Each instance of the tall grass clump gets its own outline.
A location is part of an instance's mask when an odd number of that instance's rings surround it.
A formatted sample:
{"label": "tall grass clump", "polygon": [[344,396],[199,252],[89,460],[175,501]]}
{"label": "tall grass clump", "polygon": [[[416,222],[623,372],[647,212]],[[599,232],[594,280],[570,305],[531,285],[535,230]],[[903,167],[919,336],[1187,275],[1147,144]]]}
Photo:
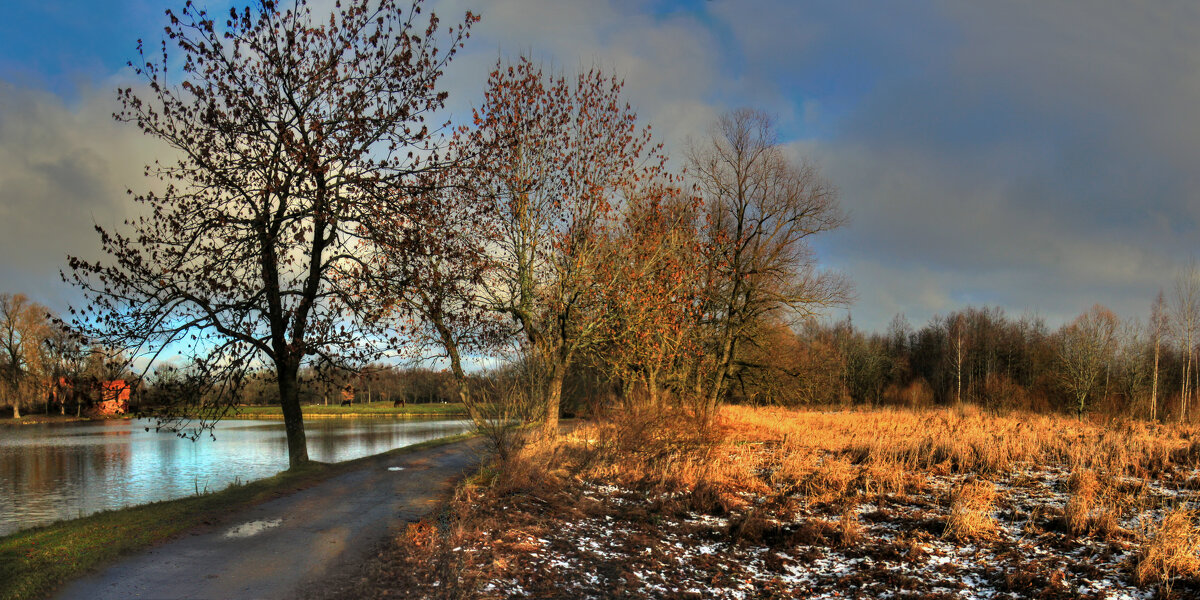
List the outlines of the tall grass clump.
{"label": "tall grass clump", "polygon": [[1168,582],[1177,577],[1194,577],[1200,574],[1200,532],[1196,526],[1196,511],[1183,507],[1177,507],[1166,514],[1156,530],[1143,543],[1137,556],[1134,571],[1135,579],[1142,585],[1161,582]]}
{"label": "tall grass clump", "polygon": [[994,535],[997,530],[997,524],[992,515],[997,496],[995,485],[991,481],[981,480],[973,480],[960,485],[952,494],[949,514],[946,521],[945,536],[952,539],[963,541],[988,538]]}

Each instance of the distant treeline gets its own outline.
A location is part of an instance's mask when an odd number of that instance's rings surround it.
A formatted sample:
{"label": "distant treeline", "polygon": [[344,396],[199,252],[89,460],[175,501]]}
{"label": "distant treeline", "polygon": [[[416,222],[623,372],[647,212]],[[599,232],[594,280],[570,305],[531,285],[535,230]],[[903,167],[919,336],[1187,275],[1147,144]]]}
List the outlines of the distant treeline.
{"label": "distant treeline", "polygon": [[[300,397],[303,404],[339,404],[346,399],[354,403],[383,401],[387,402],[424,403],[457,401],[457,388],[452,373],[423,367],[407,367],[392,365],[370,365],[359,372],[318,373],[315,369],[305,369],[300,376]],[[249,375],[241,390],[241,404],[254,405],[276,405],[280,403],[278,388],[272,370],[264,369]],[[155,389],[154,378],[150,378],[151,398]]]}
{"label": "distant treeline", "polygon": [[764,330],[751,350],[739,359],[744,367],[730,390],[731,401],[793,405],[829,404],[919,406],[971,403],[993,410],[1084,412],[1162,419],[1187,419],[1200,379],[1197,365],[1196,304],[1186,290],[1169,306],[1160,293],[1148,323],[1139,319],[1123,320],[1099,304],[1054,331],[1039,317],[1012,317],[998,307],[971,307],[934,318],[917,330],[901,315],[894,318],[885,332],[866,333],[856,328],[850,319],[829,323],[810,320],[794,328],[779,324]]}

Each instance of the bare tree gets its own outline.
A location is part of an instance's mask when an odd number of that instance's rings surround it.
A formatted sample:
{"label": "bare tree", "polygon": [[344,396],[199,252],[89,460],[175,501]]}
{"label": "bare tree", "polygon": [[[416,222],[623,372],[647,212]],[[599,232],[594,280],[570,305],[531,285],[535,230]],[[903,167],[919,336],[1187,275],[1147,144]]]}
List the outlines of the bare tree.
{"label": "bare tree", "polygon": [[76,383],[82,376],[88,351],[79,336],[65,328],[60,321],[55,320],[51,326],[48,337],[44,341],[42,346],[46,375],[50,391],[47,395],[47,413],[51,408],[51,397],[59,404],[60,414],[65,414],[68,399],[75,398],[77,414],[80,408],[75,390]]}
{"label": "bare tree", "polygon": [[819,270],[810,242],[812,236],[841,226],[845,220],[833,188],[823,180],[812,165],[790,160],[776,139],[772,120],[764,113],[750,109],[740,109],[721,116],[708,140],[689,149],[689,168],[704,199],[707,222],[705,240],[707,264],[702,276],[708,290],[704,302],[712,359],[709,369],[697,369],[696,388],[705,409],[711,415],[734,375],[739,346],[750,338],[757,323],[768,314],[786,310],[803,317],[846,302],[851,298],[850,284],[840,275]]}
{"label": "bare tree", "polygon": [[1121,393],[1126,403],[1126,409],[1132,412],[1137,408],[1140,397],[1145,391],[1148,376],[1146,360],[1147,334],[1152,335],[1139,319],[1130,319],[1121,323],[1118,328],[1116,344],[1116,354],[1114,365]]}
{"label": "bare tree", "polygon": [[1194,341],[1200,321],[1200,272],[1193,258],[1185,270],[1179,274],[1175,282],[1172,315],[1172,330],[1184,356],[1181,389],[1181,402],[1179,418],[1181,422],[1186,420],[1193,391],[1191,384],[1191,375],[1194,368]]}
{"label": "bare tree", "polygon": [[1100,305],[1095,305],[1059,332],[1058,348],[1059,378],[1064,388],[1075,400],[1078,414],[1082,415],[1086,411],[1088,398],[1096,387],[1100,374],[1111,361],[1117,339],[1118,319],[1110,310]]}
{"label": "bare tree", "polygon": [[1164,337],[1169,333],[1170,319],[1163,291],[1160,289],[1152,305],[1150,321],[1150,333],[1153,345],[1153,365],[1151,391],[1149,399],[1149,408],[1148,413],[1150,420],[1157,420],[1158,394],[1158,389],[1161,343]]}
{"label": "bare tree", "polygon": [[41,360],[41,346],[50,334],[47,308],[30,300],[26,295],[19,294],[0,294],[0,371],[5,399],[13,408],[15,418],[21,418],[20,407],[35,394],[35,379],[40,376],[43,366]]}
{"label": "bare tree", "polygon": [[965,317],[962,313],[958,313],[947,323],[948,327],[947,338],[951,347],[949,355],[954,367],[956,386],[955,400],[956,404],[962,404],[963,372],[967,354],[967,349],[970,343],[970,339],[966,332],[967,326]]}
{"label": "bare tree", "polygon": [[[139,59],[131,65],[149,90],[121,89],[118,120],[130,122],[176,151],[178,160],[149,166],[146,173],[164,182],[164,191],[136,196],[148,214],[128,224],[129,234],[98,229],[107,259],[95,263],[71,257],[72,281],[88,292],[91,307],[77,323],[88,336],[150,356],[169,344],[187,344],[196,357],[194,367],[212,382],[208,403],[189,406],[182,415],[221,418],[248,374],[262,363],[272,365],[286,426],[291,467],[308,461],[297,376],[305,361],[352,365],[364,363],[376,334],[369,319],[374,307],[363,306],[360,273],[369,262],[381,215],[407,214],[409,226],[421,226],[421,196],[404,192],[425,189],[424,176],[439,168],[435,133],[425,119],[443,106],[447,93],[437,90],[438,78],[476,20],[471,14],[445,34],[447,52],[434,47],[440,26],[436,16],[420,17],[421,0],[406,9],[395,0],[349,0],[327,15],[314,15],[304,0],[285,10],[272,0],[260,0],[256,6],[215,18],[189,2],[181,12],[167,11],[170,22],[159,53],[139,47]],[[168,45],[176,47],[181,56],[168,58]]]}

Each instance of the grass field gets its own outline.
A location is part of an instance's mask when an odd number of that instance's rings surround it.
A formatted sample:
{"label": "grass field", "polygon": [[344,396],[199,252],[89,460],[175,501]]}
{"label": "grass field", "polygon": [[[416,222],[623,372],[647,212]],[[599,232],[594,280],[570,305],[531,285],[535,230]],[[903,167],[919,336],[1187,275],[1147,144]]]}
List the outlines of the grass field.
{"label": "grass field", "polygon": [[[64,582],[126,554],[161,542],[197,525],[219,522],[241,509],[286,493],[304,488],[351,468],[364,458],[335,464],[313,463],[302,469],[283,472],[273,477],[230,487],[222,491],[101,513],[22,531],[0,538],[0,600],[18,600],[43,598]],[[398,454],[465,439],[469,433],[397,449],[390,452]]]}
{"label": "grass field", "polygon": [[1120,421],[1104,423],[1026,414],[992,416],[970,408],[911,412],[894,410],[838,412],[726,407],[713,428],[701,428],[684,413],[633,415],[585,424],[553,443],[533,443],[465,486],[444,516],[412,527],[342,597],[405,597],[752,598],[1200,598],[1200,531],[1197,527],[1200,433],[1195,427]]}

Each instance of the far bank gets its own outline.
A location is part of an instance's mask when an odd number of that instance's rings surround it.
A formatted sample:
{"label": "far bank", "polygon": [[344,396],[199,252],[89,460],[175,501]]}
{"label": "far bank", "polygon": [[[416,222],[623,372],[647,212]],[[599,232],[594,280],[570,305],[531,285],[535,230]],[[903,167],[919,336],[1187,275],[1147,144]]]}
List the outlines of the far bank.
{"label": "far bank", "polygon": [[[441,402],[425,403],[409,403],[397,405],[393,402],[367,402],[347,405],[330,405],[318,404],[301,406],[305,418],[373,418],[377,417],[394,418],[467,418],[468,414],[462,403]],[[88,421],[122,420],[151,415],[140,415],[136,412],[120,414],[85,416],[66,415],[51,413],[22,414],[21,418],[12,418],[10,410],[5,418],[0,418],[0,426],[65,423]],[[277,405],[242,405],[234,408],[228,419],[282,419],[282,409]]]}

